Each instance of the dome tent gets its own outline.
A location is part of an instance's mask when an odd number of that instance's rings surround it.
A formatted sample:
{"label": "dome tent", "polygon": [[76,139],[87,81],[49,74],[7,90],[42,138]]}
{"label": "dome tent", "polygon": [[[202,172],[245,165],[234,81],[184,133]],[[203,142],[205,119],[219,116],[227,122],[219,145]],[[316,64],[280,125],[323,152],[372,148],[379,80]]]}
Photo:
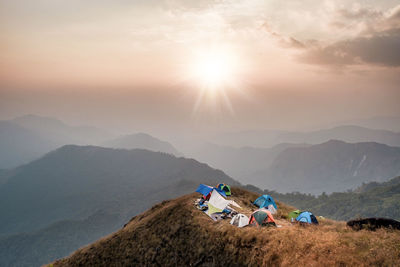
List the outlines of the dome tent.
{"label": "dome tent", "polygon": [[261,196],[255,200],[253,204],[260,208],[265,208],[269,210],[274,214],[275,212],[276,214],[277,206],[273,198],[269,195],[263,195]]}
{"label": "dome tent", "polygon": [[276,224],[271,212],[266,209],[262,208],[255,211],[251,216],[249,220],[249,225],[258,226],[262,227],[263,226],[273,225],[276,226]]}
{"label": "dome tent", "polygon": [[240,227],[243,227],[248,225],[249,223],[249,219],[246,215],[242,214],[237,214],[231,219],[230,224]]}
{"label": "dome tent", "polygon": [[288,215],[289,220],[293,221],[292,222],[300,215],[301,211],[299,210],[293,210],[295,211],[291,211]]}
{"label": "dome tent", "polygon": [[304,211],[300,213],[300,214],[296,219],[296,221],[303,223],[314,224],[318,224],[318,220],[316,218],[311,212],[307,211]]}
{"label": "dome tent", "polygon": [[225,196],[231,196],[231,190],[230,186],[223,183],[221,183],[217,185],[216,188],[222,191],[227,195]]}

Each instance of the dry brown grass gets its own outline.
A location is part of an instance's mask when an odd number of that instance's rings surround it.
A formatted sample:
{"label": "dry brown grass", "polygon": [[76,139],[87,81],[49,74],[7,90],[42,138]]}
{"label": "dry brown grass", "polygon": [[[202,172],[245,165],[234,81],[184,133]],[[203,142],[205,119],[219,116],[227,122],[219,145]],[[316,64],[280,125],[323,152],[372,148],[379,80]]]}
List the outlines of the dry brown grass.
{"label": "dry brown grass", "polygon": [[[86,247],[76,252],[68,258],[55,262],[53,266],[136,266],[140,265],[191,266],[227,265],[236,266],[288,266],[292,265],[323,266],[372,266],[400,266],[400,231],[380,230],[373,232],[363,230],[356,232],[347,227],[344,222],[338,222],[326,219],[321,221],[319,226],[308,226],[292,225],[285,219],[286,215],[293,208],[278,202],[279,213],[274,218],[284,227],[280,228],[271,227],[265,228],[248,227],[238,228],[230,225],[228,220],[214,222],[202,212],[194,208],[193,203],[198,194],[191,194],[172,201],[163,202],[144,213],[133,218],[125,228]],[[242,212],[248,215],[256,208],[250,204],[258,195],[238,188],[234,188],[232,198],[242,206]]]}

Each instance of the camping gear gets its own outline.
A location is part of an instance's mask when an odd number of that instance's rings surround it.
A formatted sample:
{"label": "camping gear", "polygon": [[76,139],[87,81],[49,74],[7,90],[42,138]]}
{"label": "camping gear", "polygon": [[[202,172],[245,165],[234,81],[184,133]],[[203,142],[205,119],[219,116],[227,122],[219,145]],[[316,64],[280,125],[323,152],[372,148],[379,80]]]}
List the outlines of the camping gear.
{"label": "camping gear", "polygon": [[249,225],[258,226],[265,226],[272,225],[276,226],[276,224],[271,212],[266,209],[262,208],[255,211],[251,216],[249,220]]}
{"label": "camping gear", "polygon": [[253,204],[259,207],[260,208],[264,208],[268,209],[271,213],[275,214],[277,209],[277,206],[273,198],[269,195],[263,195],[261,196],[255,200]]}
{"label": "camping gear", "polygon": [[318,224],[318,222],[316,218],[311,212],[307,211],[304,211],[300,213],[298,217],[296,217],[296,221],[303,223],[314,224]]}
{"label": "camping gear", "polygon": [[209,206],[210,204],[219,209],[223,210],[231,203],[225,199],[225,198],[221,196],[217,190],[213,189],[213,190],[211,193],[211,194],[210,198],[208,202]]}
{"label": "camping gear", "polygon": [[242,214],[237,214],[231,219],[230,224],[240,227],[243,227],[249,224],[249,219],[246,215]]}
{"label": "camping gear", "polygon": [[295,219],[300,215],[301,211],[299,210],[293,210],[295,211],[291,211],[288,215],[289,220],[292,222],[294,222]]}
{"label": "camping gear", "polygon": [[225,192],[226,196],[231,196],[231,190],[230,186],[223,183],[221,183],[217,185],[216,188],[220,190]]}
{"label": "camping gear", "polygon": [[210,198],[211,194],[212,191],[215,190],[221,195],[225,197],[227,197],[226,196],[225,192],[216,188],[214,188],[210,186],[202,184],[200,184],[196,191],[197,192],[202,194],[204,199],[207,200]]}

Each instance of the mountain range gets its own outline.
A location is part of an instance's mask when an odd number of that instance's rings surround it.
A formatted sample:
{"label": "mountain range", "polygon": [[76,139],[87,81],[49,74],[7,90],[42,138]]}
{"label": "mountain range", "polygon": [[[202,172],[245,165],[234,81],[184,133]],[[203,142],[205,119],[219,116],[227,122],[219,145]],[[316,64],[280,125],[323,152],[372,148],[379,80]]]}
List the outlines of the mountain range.
{"label": "mountain range", "polygon": [[291,192],[296,191],[315,194],[338,192],[356,188],[364,182],[378,181],[383,182],[400,174],[400,148],[372,142],[354,143],[348,143],[337,140],[331,140],[324,143],[315,145],[301,144],[282,144],[269,148],[256,148],[248,147],[240,148],[221,146],[210,144],[206,145],[189,155],[216,168],[222,169],[230,176],[244,184],[252,184],[264,189],[275,190],[279,192]]}
{"label": "mountain range", "polygon": [[304,132],[297,132],[277,130],[265,130],[255,131],[233,132],[220,134],[210,138],[211,142],[221,145],[237,147],[249,146],[254,147],[269,147],[284,143],[296,143],[319,144],[334,139],[352,143],[361,142],[375,142],[389,145],[390,146],[400,146],[400,133],[387,130],[375,129],[371,129],[359,126],[351,125],[342,125],[336,127],[314,131]]}
{"label": "mountain range", "polygon": [[136,149],[136,148],[149,150],[151,151],[168,153],[177,156],[182,156],[182,154],[173,146],[169,142],[163,141],[145,133],[137,133],[135,134],[125,135],[102,143],[104,147],[118,148],[127,149]]}
{"label": "mountain range", "polygon": [[140,148],[158,152],[158,151],[181,156],[182,154],[175,149],[170,143],[160,140],[147,134],[140,133],[136,134],[120,136],[98,128],[89,126],[70,126],[55,118],[32,115],[26,115],[6,121],[0,121],[0,168],[7,169],[13,168],[39,158],[45,154],[55,149],[68,144],[83,145],[98,145],[107,147],[131,149]]}

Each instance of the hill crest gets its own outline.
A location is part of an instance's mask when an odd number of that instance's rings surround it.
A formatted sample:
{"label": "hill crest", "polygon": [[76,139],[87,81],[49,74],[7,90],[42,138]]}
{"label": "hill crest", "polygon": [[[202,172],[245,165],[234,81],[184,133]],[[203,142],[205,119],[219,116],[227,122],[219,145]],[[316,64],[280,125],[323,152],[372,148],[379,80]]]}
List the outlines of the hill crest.
{"label": "hill crest", "polygon": [[[214,222],[207,216],[194,207],[194,200],[199,196],[194,193],[172,200],[163,202],[154,206],[147,211],[135,217],[120,230],[92,244],[77,251],[67,258],[54,262],[52,266],[126,266],[139,265],[154,266],[158,265],[171,266],[205,266],[216,265],[249,266],[294,265],[348,265],[352,266],[381,265],[398,265],[400,261],[400,249],[397,244],[400,232],[396,231],[378,230],[374,232],[361,231],[355,232],[346,226],[344,222],[338,222],[325,219],[317,226],[302,227],[298,225],[292,225],[288,222],[281,228],[270,227],[262,228],[247,227],[243,228],[238,228],[229,224],[229,220]],[[256,194],[239,188],[232,188],[233,199],[243,207],[251,209],[250,200],[255,200]],[[278,202],[278,214],[275,218],[283,222],[290,207]]]}

